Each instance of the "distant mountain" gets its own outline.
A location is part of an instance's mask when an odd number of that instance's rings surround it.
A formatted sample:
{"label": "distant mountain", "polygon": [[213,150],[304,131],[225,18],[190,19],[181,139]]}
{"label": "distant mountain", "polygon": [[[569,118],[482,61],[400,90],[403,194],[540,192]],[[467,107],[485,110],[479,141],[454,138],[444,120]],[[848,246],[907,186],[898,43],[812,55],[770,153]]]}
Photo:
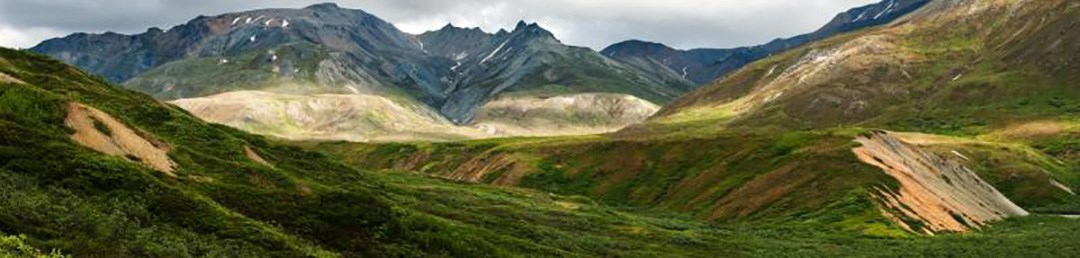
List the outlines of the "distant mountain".
{"label": "distant mountain", "polygon": [[448,73],[432,63],[432,58],[421,53],[419,41],[397,29],[391,24],[360,10],[343,9],[331,4],[320,4],[301,9],[270,9],[226,14],[212,17],[200,16],[187,23],[165,31],[154,29],[139,35],[101,34],[74,34],[67,37],[45,41],[30,50],[49,55],[101,75],[114,82],[124,82],[127,87],[165,99],[196,97],[242,89],[258,89],[285,84],[303,84],[295,90],[342,93],[354,92],[377,93],[404,91],[425,103],[434,104],[444,97],[444,87],[438,79]]}
{"label": "distant mountain", "polygon": [[607,58],[587,48],[568,46],[562,43],[550,32],[534,23],[519,22],[512,31],[500,31],[494,34],[483,34],[477,30],[447,27],[435,32],[430,32],[419,36],[420,40],[437,55],[450,59],[454,64],[450,69],[457,74],[450,76],[449,96],[440,111],[456,122],[470,121],[475,109],[495,96],[508,92],[526,92],[537,95],[604,92],[629,94],[656,103],[665,103],[692,89],[692,83],[680,78],[654,74]]}
{"label": "distant mountain", "polygon": [[[657,75],[608,58],[592,50],[564,45],[540,25],[521,22],[511,31],[492,33],[449,25],[439,30],[417,35],[407,34],[375,16],[360,10],[345,9],[333,4],[320,4],[301,9],[268,9],[200,17],[165,31],[156,28],[136,35],[78,33],[62,38],[48,40],[31,49],[82,68],[132,89],[166,100],[208,97],[199,103],[236,103],[235,96],[275,96],[271,99],[251,100],[246,103],[280,103],[281,95],[353,94],[368,95],[398,103],[383,106],[424,107],[411,109],[424,113],[433,109],[455,125],[466,125],[483,121],[473,121],[475,110],[504,93],[530,94],[539,97],[593,93],[627,94],[656,103],[665,103],[676,98],[692,88],[692,83],[675,76]],[[391,121],[386,119],[349,116],[352,118],[318,117],[313,121],[337,121],[348,124],[368,123],[354,120]],[[234,94],[221,101],[213,100],[214,96],[237,91],[267,91],[271,94]],[[200,104],[204,119],[223,112]],[[400,128],[401,124],[372,124],[372,128]],[[317,128],[354,128],[320,123]],[[250,121],[258,125],[277,124],[269,121]],[[272,110],[259,107],[246,107],[239,110]],[[263,114],[242,115],[238,117],[270,117]],[[237,110],[235,104],[225,109]],[[320,132],[334,135],[338,132]]]}
{"label": "distant mountain", "polygon": [[478,28],[462,28],[456,27],[451,24],[448,24],[441,29],[434,31],[429,31],[419,35],[417,37],[424,46],[422,50],[439,57],[447,58],[455,61],[455,66],[450,68],[456,68],[461,67],[457,63],[468,58],[470,54],[474,54],[478,53],[491,42],[495,35],[485,32]]}
{"label": "distant mountain", "polygon": [[852,9],[838,15],[823,27],[814,32],[784,39],[778,39],[763,45],[730,49],[704,49],[678,50],[662,44],[635,40],[624,41],[610,46],[600,52],[604,55],[658,74],[677,74],[699,85],[709,83],[730,73],[752,62],[784,51],[839,34],[889,23],[925,5],[930,0],[886,0],[878,3]]}

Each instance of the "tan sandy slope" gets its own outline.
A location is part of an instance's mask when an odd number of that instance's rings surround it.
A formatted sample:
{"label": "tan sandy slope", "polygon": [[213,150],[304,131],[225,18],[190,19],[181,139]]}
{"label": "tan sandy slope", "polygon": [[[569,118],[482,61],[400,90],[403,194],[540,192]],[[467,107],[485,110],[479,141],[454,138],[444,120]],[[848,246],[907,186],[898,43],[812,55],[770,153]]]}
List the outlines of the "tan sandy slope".
{"label": "tan sandy slope", "polygon": [[111,155],[125,157],[132,161],[141,163],[172,176],[176,163],[169,159],[167,149],[151,142],[135,131],[108,114],[92,107],[77,103],[69,103],[68,108],[68,113],[64,123],[76,132],[70,137],[75,142],[97,151]]}

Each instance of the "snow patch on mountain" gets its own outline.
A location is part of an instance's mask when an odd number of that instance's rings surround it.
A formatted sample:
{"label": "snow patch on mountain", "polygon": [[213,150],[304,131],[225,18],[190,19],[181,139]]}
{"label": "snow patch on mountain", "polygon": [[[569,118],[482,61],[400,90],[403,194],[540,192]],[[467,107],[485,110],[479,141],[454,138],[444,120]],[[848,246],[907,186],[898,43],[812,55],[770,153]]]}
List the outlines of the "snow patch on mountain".
{"label": "snow patch on mountain", "polygon": [[506,40],[508,41],[504,41],[499,47],[497,47],[495,51],[494,51],[486,57],[480,62],[481,64],[485,63],[499,53],[506,45],[511,40]]}
{"label": "snow patch on mountain", "polygon": [[884,10],[873,17],[874,20],[878,19],[885,14],[890,12],[891,10],[895,5],[895,0],[890,0],[889,4]]}

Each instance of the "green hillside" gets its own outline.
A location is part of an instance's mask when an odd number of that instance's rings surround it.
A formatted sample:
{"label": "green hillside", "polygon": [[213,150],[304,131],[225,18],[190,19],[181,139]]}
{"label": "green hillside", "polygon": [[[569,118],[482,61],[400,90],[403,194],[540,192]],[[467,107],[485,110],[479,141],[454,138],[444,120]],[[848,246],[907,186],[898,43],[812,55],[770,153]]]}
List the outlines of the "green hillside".
{"label": "green hillside", "polygon": [[[20,257],[62,253],[77,256],[157,256],[180,257],[211,256],[254,257],[413,256],[631,256],[823,256],[868,253],[882,251],[930,255],[947,253],[994,254],[1072,253],[1074,248],[1067,237],[1080,230],[1074,220],[1040,217],[1009,221],[988,231],[955,237],[929,238],[913,237],[895,229],[884,229],[887,235],[860,234],[818,226],[817,222],[709,224],[676,213],[612,208],[584,197],[568,197],[535,191],[456,183],[407,173],[370,173],[351,169],[325,156],[282,145],[221,126],[207,124],[145,96],[110,86],[58,62],[23,52],[0,49],[0,72],[8,75],[0,86],[0,179],[3,207],[0,211],[0,255]],[[136,158],[104,155],[70,141],[71,128],[64,126],[65,105],[75,101],[111,114],[144,136],[169,149],[168,156],[176,165],[172,175],[141,165]],[[244,154],[249,146],[259,159]],[[887,222],[870,215],[868,221]],[[984,246],[1001,241],[1009,243]]]}

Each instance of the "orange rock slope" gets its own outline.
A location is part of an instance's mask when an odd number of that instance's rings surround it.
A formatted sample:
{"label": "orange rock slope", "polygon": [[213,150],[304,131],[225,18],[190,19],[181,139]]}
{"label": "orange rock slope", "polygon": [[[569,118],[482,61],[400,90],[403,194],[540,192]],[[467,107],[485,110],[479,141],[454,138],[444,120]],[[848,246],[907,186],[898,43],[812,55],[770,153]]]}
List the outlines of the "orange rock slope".
{"label": "orange rock slope", "polygon": [[903,141],[883,131],[877,131],[865,136],[858,137],[856,141],[864,145],[852,150],[862,161],[880,168],[886,173],[899,181],[900,187],[898,192],[887,188],[876,188],[875,198],[883,204],[883,213],[909,231],[928,234],[939,232],[962,232],[979,228],[989,222],[1012,216],[1027,216],[1027,212],[1015,204],[971,170],[954,160],[950,160],[926,151],[918,146]]}

